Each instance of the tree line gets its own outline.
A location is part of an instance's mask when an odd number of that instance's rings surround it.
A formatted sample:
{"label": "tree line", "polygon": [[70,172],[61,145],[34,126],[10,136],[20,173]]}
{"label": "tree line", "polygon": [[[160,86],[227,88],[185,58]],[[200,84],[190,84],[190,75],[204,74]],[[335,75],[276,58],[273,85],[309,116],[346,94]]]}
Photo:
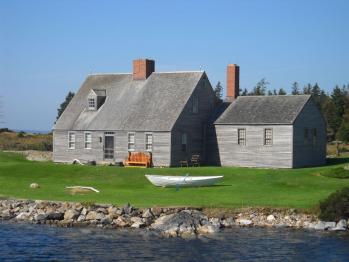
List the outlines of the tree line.
{"label": "tree line", "polygon": [[[349,84],[341,86],[336,85],[331,91],[327,92],[316,83],[314,84],[307,84],[301,89],[298,82],[293,82],[291,89],[291,95],[300,95],[307,94],[312,95],[313,100],[324,116],[327,126],[327,135],[328,141],[333,141],[337,140],[345,142],[349,142]],[[269,83],[264,77],[250,90],[246,89],[240,90],[240,96],[257,95],[287,95],[287,92],[283,88],[270,90],[268,87]],[[223,89],[221,84],[219,81],[214,89],[214,91],[218,99],[222,100],[222,93]]]}

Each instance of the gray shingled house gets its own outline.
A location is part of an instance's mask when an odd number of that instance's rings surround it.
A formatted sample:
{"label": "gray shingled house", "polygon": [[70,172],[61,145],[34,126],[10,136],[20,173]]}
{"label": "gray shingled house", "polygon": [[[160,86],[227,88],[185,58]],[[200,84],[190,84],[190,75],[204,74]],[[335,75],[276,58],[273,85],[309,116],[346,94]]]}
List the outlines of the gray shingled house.
{"label": "gray shingled house", "polygon": [[215,95],[205,72],[201,71],[185,72],[155,72],[155,65],[153,60],[134,60],[133,65],[133,73],[127,74],[103,74],[89,75],[54,126],[53,131],[54,140],[53,151],[53,159],[57,162],[71,162],[75,159],[85,162],[89,161],[104,162],[121,162],[127,157],[129,151],[147,151],[152,152],[153,166],[177,166],[180,160],[189,159],[193,153],[205,158],[204,137],[205,124],[215,106]]}
{"label": "gray shingled house", "polygon": [[221,165],[226,166],[267,167],[294,168],[298,167],[322,165],[326,162],[326,131],[325,122],[319,110],[309,95],[298,95],[296,96],[246,96],[238,97],[224,112],[214,123]]}
{"label": "gray shingled house", "polygon": [[289,168],[324,164],[326,147],[325,124],[321,114],[309,96],[239,97],[239,67],[235,65],[227,65],[227,93],[226,102],[218,104],[206,73],[202,71],[182,72],[155,72],[154,60],[140,59],[133,62],[133,72],[129,74],[103,74],[89,75],[53,128],[53,161],[58,162],[71,162],[75,159],[85,162],[94,160],[98,163],[107,162],[121,162],[127,157],[129,152],[152,152],[153,166],[178,166],[180,161],[190,159],[193,154],[199,154],[201,163],[213,165],[259,167],[280,167]]}

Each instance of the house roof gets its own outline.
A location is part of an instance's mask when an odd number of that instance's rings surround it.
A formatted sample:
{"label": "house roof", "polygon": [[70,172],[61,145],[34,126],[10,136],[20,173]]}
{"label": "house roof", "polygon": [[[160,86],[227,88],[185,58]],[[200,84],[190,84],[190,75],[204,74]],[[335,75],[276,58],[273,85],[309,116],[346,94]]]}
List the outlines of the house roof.
{"label": "house roof", "polygon": [[229,106],[223,113],[213,124],[292,124],[310,98],[310,95],[280,95],[278,96],[240,96],[233,102]]}
{"label": "house roof", "polygon": [[[145,80],[133,80],[132,74],[107,74],[89,75],[79,90],[56,123],[53,129],[56,130],[121,130],[144,131],[170,131],[175,123],[203,74],[203,70],[194,72],[180,72],[162,73],[154,72]],[[106,90],[106,99],[104,104],[96,111],[91,111],[87,109],[87,98],[91,88],[95,91],[102,90]]]}

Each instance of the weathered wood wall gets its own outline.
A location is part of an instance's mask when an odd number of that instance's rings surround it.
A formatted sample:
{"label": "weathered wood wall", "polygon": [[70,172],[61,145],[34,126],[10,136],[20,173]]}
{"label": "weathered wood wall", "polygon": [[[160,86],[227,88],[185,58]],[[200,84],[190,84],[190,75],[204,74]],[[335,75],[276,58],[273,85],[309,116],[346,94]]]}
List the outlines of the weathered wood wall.
{"label": "weathered wood wall", "polygon": [[[310,99],[298,116],[294,124],[294,136],[293,143],[294,147],[293,154],[293,167],[298,167],[313,166],[324,165],[326,162],[326,125],[324,120],[319,110],[314,103]],[[312,130],[316,128],[316,139],[315,144],[313,144],[312,137]],[[308,128],[309,141],[305,141],[304,130]]]}
{"label": "weathered wood wall", "polygon": [[[223,166],[234,166],[257,167],[267,167],[292,168],[292,141],[293,129],[291,125],[275,125],[271,126],[253,125],[215,125],[218,147],[221,164]],[[272,128],[273,132],[273,145],[271,146],[264,145],[264,128]],[[238,128],[246,128],[246,145],[244,146],[238,144]]]}
{"label": "weathered wood wall", "polygon": [[[206,139],[206,128],[207,122],[213,111],[215,102],[215,96],[211,85],[206,75],[203,75],[184,108],[181,114],[176,122],[172,131],[171,164],[173,166],[178,166],[180,160],[190,160],[192,154],[199,154],[201,163],[205,163],[206,154],[205,141]],[[187,151],[183,152],[181,148],[181,137],[183,133],[187,133]],[[198,113],[192,113],[192,104],[195,96],[199,98],[199,108]]]}
{"label": "weathered wood wall", "polygon": [[[53,141],[53,160],[56,162],[71,162],[75,159],[79,159],[80,161],[85,162],[94,160],[98,163],[104,162],[104,132],[100,131],[91,131],[92,135],[92,149],[84,149],[84,131],[74,131],[76,136],[75,149],[68,149],[68,131],[56,131],[53,132],[54,136]],[[171,154],[170,155],[171,149],[171,132],[152,132],[153,136],[153,162],[154,166],[170,166]],[[114,162],[122,162],[128,155],[128,131],[114,131]],[[145,132],[135,132],[135,151],[145,151]],[[100,137],[102,137],[102,142],[100,142]]]}

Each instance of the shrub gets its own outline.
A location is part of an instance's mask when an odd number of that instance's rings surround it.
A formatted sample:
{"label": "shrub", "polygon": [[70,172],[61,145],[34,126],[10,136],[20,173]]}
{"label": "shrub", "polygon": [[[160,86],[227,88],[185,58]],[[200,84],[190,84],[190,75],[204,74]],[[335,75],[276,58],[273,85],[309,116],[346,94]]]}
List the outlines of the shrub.
{"label": "shrub", "polygon": [[328,198],[323,201],[320,202],[320,213],[319,217],[321,220],[328,221],[337,221],[341,219],[348,219],[349,217],[349,187],[346,187],[341,190],[331,194]]}
{"label": "shrub", "polygon": [[332,169],[326,170],[320,173],[323,176],[335,178],[344,179],[349,178],[349,170],[344,168],[345,167],[337,167]]}

